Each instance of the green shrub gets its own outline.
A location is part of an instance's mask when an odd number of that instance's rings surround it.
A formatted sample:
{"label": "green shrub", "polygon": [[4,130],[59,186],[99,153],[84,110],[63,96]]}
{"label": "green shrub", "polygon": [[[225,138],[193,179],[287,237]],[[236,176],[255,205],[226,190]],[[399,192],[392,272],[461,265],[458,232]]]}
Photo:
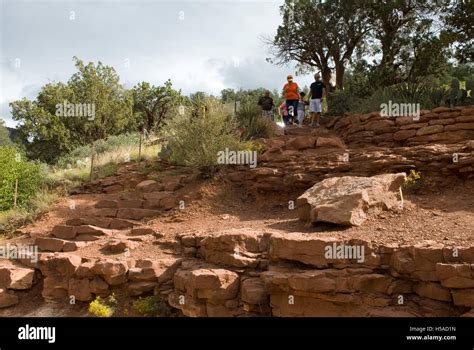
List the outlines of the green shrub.
{"label": "green shrub", "polygon": [[113,176],[116,172],[118,168],[118,165],[114,163],[108,163],[98,169],[96,176],[99,179],[111,176]]}
{"label": "green shrub", "polygon": [[344,90],[337,90],[329,94],[328,109],[328,114],[335,116],[340,116],[347,112],[355,112],[359,103],[360,99],[356,97],[349,92]]}
{"label": "green shrub", "polygon": [[138,300],[134,301],[132,306],[135,311],[140,314],[146,316],[169,316],[170,310],[167,304],[157,296],[149,296],[142,298],[140,297]]}
{"label": "green shrub", "polygon": [[242,136],[244,140],[251,140],[259,138],[271,138],[274,134],[275,123],[267,118],[262,117],[259,105],[247,103],[242,105],[236,115],[238,126],[240,128],[244,131]]}
{"label": "green shrub", "polygon": [[172,162],[180,165],[189,166],[198,170],[203,174],[207,176],[213,175],[218,168],[218,152],[227,149],[237,150],[240,148],[239,139],[235,132],[236,126],[235,120],[231,117],[222,104],[208,100],[205,113],[201,115],[190,112],[185,112],[174,117],[163,130],[165,138],[169,141],[165,148],[170,153],[165,156]]}
{"label": "green shrub", "polygon": [[21,208],[25,206],[37,193],[40,189],[44,175],[39,164],[25,161],[15,148],[7,147],[0,147],[0,210],[7,210],[13,207],[15,186],[16,180],[18,180],[17,206]]}
{"label": "green shrub", "polygon": [[[139,142],[139,134],[134,133],[130,134],[123,134],[114,136],[110,136],[107,140],[98,140],[95,144],[95,153],[97,157],[107,153],[117,153],[117,157],[123,156],[120,151],[127,148],[131,149],[133,147],[138,148]],[[82,146],[75,149],[71,152],[58,160],[57,165],[62,168],[75,167],[86,164],[89,160],[91,156],[91,144],[86,146]]]}

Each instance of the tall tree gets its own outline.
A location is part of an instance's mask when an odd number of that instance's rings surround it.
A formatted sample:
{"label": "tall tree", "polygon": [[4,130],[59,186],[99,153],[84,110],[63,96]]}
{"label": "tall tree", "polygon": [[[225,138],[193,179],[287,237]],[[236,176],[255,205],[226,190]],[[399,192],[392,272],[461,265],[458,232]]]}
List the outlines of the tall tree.
{"label": "tall tree", "polygon": [[[434,43],[433,34],[430,30],[433,22],[433,17],[442,7],[431,0],[381,0],[368,4],[368,12],[371,23],[372,55],[376,56],[381,54],[380,60],[376,63],[374,84],[378,86],[387,86],[404,81],[408,78],[403,72],[411,69],[407,61],[418,63],[417,58],[424,57],[427,50],[435,46],[439,49],[439,42]],[[425,67],[430,66],[429,62],[425,62]],[[413,77],[411,73],[409,77]]]}
{"label": "tall tree", "polygon": [[138,83],[132,90],[133,100],[133,110],[137,118],[137,123],[138,127],[141,132],[145,131],[149,132],[159,130],[164,124],[166,119],[171,116],[172,112],[176,112],[176,108],[180,101],[180,92],[173,89],[171,81],[167,80],[163,86],[155,86],[145,82]]}
{"label": "tall tree", "polygon": [[474,1],[455,1],[450,3],[447,13],[443,18],[445,26],[445,30],[444,34],[448,35],[454,47],[456,57],[461,63],[474,62]]}
{"label": "tall tree", "polygon": [[167,118],[171,117],[173,113],[184,113],[184,105],[177,106],[182,100],[180,92],[173,89],[171,81],[169,80],[162,86],[154,86],[146,82],[142,82],[136,85],[131,91],[133,98],[133,109],[136,125],[140,133],[139,150],[139,160],[141,160],[142,142],[144,134],[159,130],[165,123]]}
{"label": "tall tree", "polygon": [[95,108],[95,113],[94,117],[76,118],[76,131],[83,137],[85,143],[91,143],[96,140],[100,139],[104,139],[111,135],[117,134],[123,131],[125,127],[132,117],[132,100],[131,96],[120,83],[118,75],[113,67],[104,65],[99,61],[96,66],[92,61],[85,65],[82,60],[74,57],[76,67],[78,71],[68,80],[68,85],[71,89],[74,103],[83,104],[92,104]]}
{"label": "tall tree", "polygon": [[[121,133],[132,116],[132,99],[120,83],[119,78],[114,69],[99,62],[96,66],[91,62],[86,65],[79,59],[74,57],[75,65],[78,71],[71,77],[67,83],[50,83],[42,87],[36,99],[32,101],[25,99],[10,103],[13,119],[19,122],[18,132],[21,140],[25,145],[28,157],[51,163],[78,146],[92,143],[96,140],[108,138],[107,136]],[[84,108],[75,108],[88,105],[90,114],[84,112]],[[63,106],[72,106],[71,110]]]}
{"label": "tall tree", "polygon": [[348,1],[329,0],[325,2],[306,0],[295,1],[291,0],[286,0],[280,9],[283,22],[278,28],[276,36],[271,43],[277,62],[281,64],[297,60],[299,71],[304,72],[316,68],[322,73],[323,82],[328,86],[333,70],[336,70],[336,87],[342,89],[343,85],[345,69],[356,49],[363,48],[366,34],[370,29],[367,8],[364,1],[360,0]]}

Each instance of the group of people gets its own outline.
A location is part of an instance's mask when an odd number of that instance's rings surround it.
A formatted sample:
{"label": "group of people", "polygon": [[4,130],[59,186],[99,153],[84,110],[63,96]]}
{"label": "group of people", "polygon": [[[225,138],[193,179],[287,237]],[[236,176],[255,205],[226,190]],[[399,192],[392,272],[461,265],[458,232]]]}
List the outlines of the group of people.
{"label": "group of people", "polygon": [[[315,80],[310,86],[309,96],[307,98],[305,93],[300,90],[298,85],[293,79],[292,75],[287,75],[287,82],[283,88],[283,93],[285,100],[278,108],[279,114],[282,118],[285,125],[290,125],[295,124],[302,127],[305,117],[306,111],[306,107],[309,103],[309,108],[311,120],[310,126],[319,126],[319,122],[322,111],[322,102],[326,95],[326,86],[321,80],[321,75],[318,73],[314,75]],[[258,104],[262,110],[262,115],[273,120],[274,101],[270,96],[270,92],[266,90],[263,97],[259,99]]]}

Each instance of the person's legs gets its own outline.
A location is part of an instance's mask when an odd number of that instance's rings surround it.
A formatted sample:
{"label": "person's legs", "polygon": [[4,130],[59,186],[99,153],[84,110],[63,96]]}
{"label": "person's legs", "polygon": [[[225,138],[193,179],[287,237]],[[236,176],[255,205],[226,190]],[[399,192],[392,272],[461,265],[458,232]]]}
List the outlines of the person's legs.
{"label": "person's legs", "polygon": [[288,112],[288,118],[289,124],[292,124],[296,118],[298,100],[286,100],[286,104]]}
{"label": "person's legs", "polygon": [[316,99],[316,126],[317,126],[321,125],[319,123],[322,110],[322,100],[320,99]]}
{"label": "person's legs", "polygon": [[309,124],[313,127],[314,125],[316,116],[317,108],[316,100],[315,99],[311,99],[310,102],[310,106],[311,124]]}
{"label": "person's legs", "polygon": [[293,123],[296,124],[298,123],[297,114],[298,113],[297,110],[299,102],[298,100],[293,100],[294,113],[293,116]]}
{"label": "person's legs", "polygon": [[304,111],[302,110],[298,110],[298,123],[300,128],[303,124],[304,118]]}
{"label": "person's legs", "polygon": [[285,100],[286,107],[287,109],[287,113],[285,125],[289,125],[291,120],[291,114],[293,110],[292,101],[293,100]]}
{"label": "person's legs", "polygon": [[272,110],[262,110],[262,117],[267,118],[271,120],[273,120],[273,114]]}
{"label": "person's legs", "polygon": [[286,100],[285,103],[286,103],[287,111],[287,115],[286,120],[287,120],[285,124],[288,125],[292,124],[291,123],[291,115],[293,111],[293,109],[292,100]]}

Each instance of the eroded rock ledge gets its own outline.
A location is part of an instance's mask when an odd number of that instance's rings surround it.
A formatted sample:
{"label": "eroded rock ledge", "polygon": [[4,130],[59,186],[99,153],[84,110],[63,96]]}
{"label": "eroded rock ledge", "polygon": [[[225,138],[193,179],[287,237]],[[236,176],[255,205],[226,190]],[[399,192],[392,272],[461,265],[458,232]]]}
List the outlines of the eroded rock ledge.
{"label": "eroded rock ledge", "polygon": [[[255,232],[251,229],[242,228],[203,235],[185,235],[177,238],[185,248],[194,248],[195,256],[154,260],[111,259],[97,260],[82,258],[71,253],[41,253],[38,263],[26,262],[2,263],[0,270],[0,307],[8,307],[18,302],[17,294],[42,280],[42,297],[48,301],[68,301],[72,296],[78,301],[90,301],[97,295],[106,296],[118,288],[125,289],[130,296],[155,294],[167,299],[170,305],[188,316],[430,316],[455,316],[468,315],[474,310],[474,247],[448,247],[430,240],[413,246],[385,245],[373,245],[368,242],[354,239],[343,241],[331,237],[323,238],[303,233],[291,233]],[[358,247],[364,257],[341,258],[327,255],[328,246],[341,246]]]}

